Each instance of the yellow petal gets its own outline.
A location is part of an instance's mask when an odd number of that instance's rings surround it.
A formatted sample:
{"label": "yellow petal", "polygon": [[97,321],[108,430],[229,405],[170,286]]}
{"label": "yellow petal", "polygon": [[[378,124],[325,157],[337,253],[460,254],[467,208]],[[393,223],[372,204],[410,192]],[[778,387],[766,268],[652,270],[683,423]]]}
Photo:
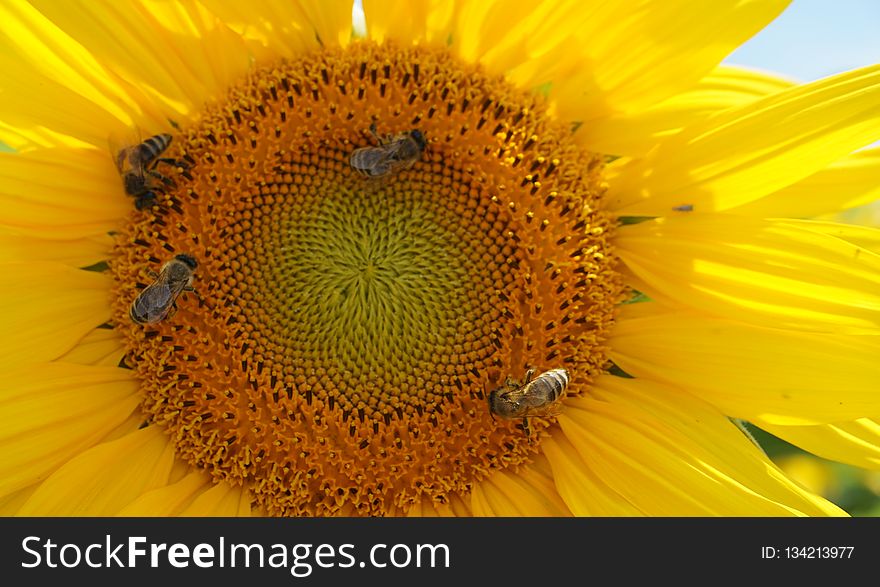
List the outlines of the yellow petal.
{"label": "yellow petal", "polygon": [[0,498],[0,517],[5,517],[14,516],[22,506],[30,497],[38,487],[38,484],[32,484],[24,488],[16,491]]}
{"label": "yellow petal", "polygon": [[91,331],[80,340],[66,353],[58,358],[59,362],[110,367],[118,367],[125,353],[124,339],[115,330],[107,328],[98,328]]}
{"label": "yellow petal", "polygon": [[157,426],[149,426],[118,440],[97,445],[74,458],[52,474],[37,490],[18,512],[19,516],[113,516],[146,492],[166,485],[174,460],[174,450],[166,435]]}
{"label": "yellow petal", "polygon": [[734,208],[734,213],[768,217],[777,216],[812,217],[864,205],[880,198],[880,148],[872,148],[859,151],[832,163],[823,169],[795,183],[763,197]]}
{"label": "yellow petal", "polygon": [[110,318],[109,300],[110,278],[103,274],[71,268],[60,264],[45,262],[9,263],[0,265],[0,319],[10,334],[0,339],[0,368],[14,366],[23,362],[29,363],[52,360],[69,350],[87,333]]}
{"label": "yellow petal", "polygon": [[740,107],[726,110],[664,140],[645,157],[616,163],[609,167],[610,187],[607,197],[608,206],[620,215],[666,215],[675,206],[689,204],[697,211],[717,211],[735,208],[802,180],[855,150],[880,138],[880,118],[876,109],[880,100],[880,65],[860,69],[782,91]]}
{"label": "yellow petal", "polygon": [[636,516],[644,515],[619,493],[609,486],[591,470],[574,446],[563,434],[559,433],[543,440],[541,446],[551,466],[556,487],[569,510],[576,516],[600,516],[605,517]]}
{"label": "yellow petal", "polygon": [[59,147],[81,149],[90,148],[90,145],[71,136],[59,133],[44,127],[34,127],[26,128],[6,122],[0,120],[0,140],[10,148],[8,152],[24,152],[35,149]]}
{"label": "yellow petal", "polygon": [[267,49],[266,56],[270,58],[272,53],[290,58],[311,50],[319,49],[318,33],[298,3],[281,0],[268,0],[250,4],[230,2],[223,0],[202,0],[201,3],[222,20],[229,27],[244,38],[255,41]]}
{"label": "yellow petal", "polygon": [[84,267],[93,265],[109,258],[113,243],[112,238],[108,235],[100,235],[86,238],[58,240],[34,237],[11,230],[0,229],[0,263],[23,261],[52,261],[75,267]]}
{"label": "yellow petal", "polygon": [[297,0],[297,4],[314,27],[320,41],[324,47],[341,46],[346,46],[350,40],[352,32],[352,2],[345,0]]}
{"label": "yellow petal", "polygon": [[108,150],[56,148],[35,150],[25,153],[0,153],[0,226],[8,227],[20,234],[51,239],[74,239],[104,235],[115,228],[123,217],[134,210],[133,200],[125,195],[121,181]]}
{"label": "yellow petal", "polygon": [[[135,88],[152,99],[138,99],[139,107],[147,108],[150,101],[159,101],[162,109],[178,120],[203,105],[206,99],[223,93],[230,82],[242,76],[248,69],[250,58],[240,37],[222,24],[211,14],[193,2],[157,3],[129,2],[124,5],[106,4],[84,1],[57,2],[32,0],[41,17],[50,21],[88,52],[108,73],[106,77],[127,80],[133,87],[127,91],[132,94]],[[34,27],[39,24],[36,16],[27,21],[25,26]]]}
{"label": "yellow petal", "polygon": [[773,74],[737,67],[719,66],[691,88],[650,107],[632,113],[627,116],[599,119],[579,127],[577,135],[586,147],[594,151],[621,156],[643,155],[656,145],[660,139],[679,132],[688,126],[726,109],[741,106],[762,97],[788,88],[796,84],[792,81]]}
{"label": "yellow petal", "polygon": [[880,254],[880,230],[875,227],[824,221],[796,220],[785,219],[778,221],[803,230],[808,230],[840,239],[846,242],[876,254]]}
{"label": "yellow petal", "polygon": [[[114,441],[134,433],[138,430],[147,426],[149,422],[148,417],[140,409],[136,409],[120,424],[109,431],[106,435],[101,438],[100,442],[103,443]],[[173,480],[176,481],[178,477],[176,477],[172,474]]]}
{"label": "yellow petal", "polygon": [[[36,7],[21,1],[13,1],[0,6],[0,65],[6,74],[0,84],[4,99],[4,122],[27,131],[38,131],[44,127],[97,146],[105,144],[107,130],[124,128],[133,124],[167,124],[163,115],[150,105],[151,100],[128,83],[105,69],[103,63],[97,59],[79,42],[40,13]],[[72,8],[85,12],[94,3]],[[106,37],[109,30],[96,31],[96,37]]]}
{"label": "yellow petal", "polygon": [[181,511],[179,515],[186,517],[249,517],[251,512],[250,498],[247,490],[240,487],[233,487],[225,483],[217,483],[211,488],[205,491],[194,500],[192,504]]}
{"label": "yellow petal", "polygon": [[[749,421],[758,418],[777,424],[794,425],[837,422],[867,417],[880,413],[880,395],[876,384],[880,379],[880,337],[799,332],[757,327],[689,312],[664,312],[655,307],[655,316],[630,317],[631,307],[625,305],[609,340],[611,359],[626,372],[637,377],[665,382],[692,391],[721,409],[724,414]],[[630,306],[657,306],[649,302]]]}
{"label": "yellow petal", "polygon": [[493,472],[489,477],[478,483],[474,484],[472,492],[472,508],[474,516],[503,516],[514,517],[533,516],[554,517],[572,515],[554,486],[553,481],[528,466],[524,466],[514,471],[501,470]]}
{"label": "yellow petal", "polygon": [[845,515],[844,511],[801,489],[789,479],[726,417],[709,404],[676,389],[647,381],[604,376],[596,381],[588,396],[570,399],[558,420],[564,434],[593,472],[640,510],[650,515],[671,516],[772,516],[795,515]]}
{"label": "yellow petal", "polygon": [[[449,33],[453,50],[469,62],[478,62],[492,73],[504,74],[513,83],[529,89],[543,84],[551,80],[549,72],[559,68],[561,62],[586,68],[592,65],[590,57],[582,55],[583,39],[576,36],[597,16],[591,8],[576,2],[550,2],[524,3],[517,0],[498,0],[491,2],[468,0],[452,5],[451,12],[439,10],[433,13],[432,27],[446,22],[447,18],[451,19],[453,28]],[[405,28],[400,34],[408,34]]]}
{"label": "yellow petal", "polygon": [[208,488],[212,485],[210,477],[204,471],[197,471],[189,474],[178,482],[146,492],[118,512],[117,516],[142,517],[163,517],[179,515],[183,511]]}
{"label": "yellow petal", "polygon": [[367,31],[369,38],[380,42],[387,38],[417,42],[415,41],[437,42],[445,44],[452,31],[454,11],[461,8],[459,4],[445,0],[364,0],[363,5]]}
{"label": "yellow petal", "polygon": [[768,432],[788,442],[827,459],[869,469],[880,469],[880,423],[875,419],[864,418],[855,421],[811,426],[780,426],[758,420],[753,423]]}
{"label": "yellow petal", "polygon": [[644,0],[636,2],[589,2],[582,9],[588,17],[579,29],[568,55],[559,55],[556,63],[548,63],[544,73],[547,80],[552,80],[551,96],[558,112],[563,118],[585,122],[582,136],[586,145],[591,142],[590,121],[595,118],[639,112],[691,86],[722,61],[726,55],[765,26],[785,8],[787,1],[726,0],[711,2],[693,2],[689,0]]}
{"label": "yellow petal", "polygon": [[664,218],[622,227],[615,238],[616,247],[627,266],[641,281],[648,297],[671,304],[696,308],[710,314],[769,327],[836,333],[880,333],[880,256],[834,237],[803,228],[790,222],[711,214],[693,213],[674,218]]}

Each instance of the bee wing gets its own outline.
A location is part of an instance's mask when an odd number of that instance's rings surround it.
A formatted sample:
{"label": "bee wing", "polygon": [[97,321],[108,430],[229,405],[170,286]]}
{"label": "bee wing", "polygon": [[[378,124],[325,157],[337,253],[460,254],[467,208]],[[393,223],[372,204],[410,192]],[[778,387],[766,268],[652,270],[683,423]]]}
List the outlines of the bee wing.
{"label": "bee wing", "polygon": [[399,138],[395,138],[388,143],[384,148],[387,153],[389,160],[400,161],[408,160],[400,155],[407,147],[406,138],[401,139]]}
{"label": "bee wing", "polygon": [[548,418],[560,415],[562,410],[562,406],[560,401],[555,401],[552,403],[544,406],[527,408],[525,411],[524,417],[546,417]]}
{"label": "bee wing", "polygon": [[384,147],[362,147],[353,151],[350,160],[351,165],[356,168],[368,171],[378,170],[374,175],[379,175],[387,169],[391,161],[391,157],[388,152],[388,149]]}
{"label": "bee wing", "polygon": [[162,273],[155,282],[144,289],[135,301],[136,308],[140,314],[150,316],[154,321],[162,318],[166,315],[173,305],[178,297],[184,290],[188,286],[187,282],[182,280],[169,282]]}
{"label": "bee wing", "polygon": [[139,145],[142,140],[142,134],[140,130],[135,128],[124,131],[114,131],[108,137],[108,146],[113,160],[119,172],[123,173],[130,165],[127,159],[126,154],[130,148]]}
{"label": "bee wing", "polygon": [[161,319],[168,311],[173,301],[171,289],[166,282],[156,282],[143,289],[133,302],[131,314],[139,317],[139,321],[154,322]]}
{"label": "bee wing", "polygon": [[520,386],[504,391],[499,394],[501,398],[507,401],[514,402],[519,402],[523,400],[526,395],[523,386]]}

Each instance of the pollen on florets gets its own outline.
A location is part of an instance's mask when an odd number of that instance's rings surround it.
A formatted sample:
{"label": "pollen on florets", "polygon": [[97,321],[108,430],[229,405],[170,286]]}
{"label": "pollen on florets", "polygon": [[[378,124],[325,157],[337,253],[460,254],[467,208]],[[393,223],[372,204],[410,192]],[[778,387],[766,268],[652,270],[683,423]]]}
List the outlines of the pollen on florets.
{"label": "pollen on florets", "polygon": [[[438,49],[356,43],[345,49],[327,50],[259,69],[177,136],[168,153],[190,164],[177,170],[176,185],[150,211],[132,212],[130,225],[119,235],[114,261],[116,317],[126,337],[131,362],[143,383],[145,411],[172,435],[179,455],[223,479],[247,486],[267,513],[289,515],[398,514],[426,497],[444,504],[492,470],[527,463],[539,448],[541,432],[552,421],[531,421],[533,440],[526,439],[521,422],[492,420],[486,395],[508,377],[521,378],[528,368],[564,368],[572,375],[568,394],[588,393],[590,380],[606,363],[603,341],[622,289],[608,241],[614,220],[599,210],[601,159],[574,145],[569,126],[550,119],[541,100]],[[128,305],[159,265],[179,252],[198,259],[194,293],[181,296],[176,314],[147,328],[127,321]],[[353,149],[376,144],[369,130],[374,122],[380,134],[419,129],[428,145],[414,166],[380,179],[366,179],[348,164]]]}

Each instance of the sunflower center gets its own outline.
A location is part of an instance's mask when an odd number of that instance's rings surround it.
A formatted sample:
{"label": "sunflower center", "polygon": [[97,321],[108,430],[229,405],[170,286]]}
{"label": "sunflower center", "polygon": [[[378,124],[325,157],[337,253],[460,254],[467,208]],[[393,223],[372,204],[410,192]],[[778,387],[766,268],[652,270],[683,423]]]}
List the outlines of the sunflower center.
{"label": "sunflower center", "polygon": [[[187,163],[179,168],[157,165],[175,180],[148,210],[135,211],[119,236],[114,261],[116,319],[129,344],[129,361],[143,381],[145,411],[171,434],[180,455],[228,482],[245,485],[267,513],[293,515],[402,513],[422,499],[448,504],[493,470],[529,462],[552,419],[530,417],[528,437],[521,419],[492,418],[487,393],[526,372],[565,368],[570,374],[569,394],[586,393],[591,379],[606,363],[601,343],[623,289],[608,246],[611,218],[599,210],[601,160],[573,144],[569,128],[549,117],[541,99],[461,62],[444,50],[357,43],[345,49],[327,50],[260,69],[174,139],[166,155]],[[167,318],[145,325],[131,322],[127,308],[165,263],[180,253],[197,259],[192,293],[182,293]],[[388,136],[419,130],[429,143],[413,164],[368,178],[350,165],[356,148],[388,148]]]}

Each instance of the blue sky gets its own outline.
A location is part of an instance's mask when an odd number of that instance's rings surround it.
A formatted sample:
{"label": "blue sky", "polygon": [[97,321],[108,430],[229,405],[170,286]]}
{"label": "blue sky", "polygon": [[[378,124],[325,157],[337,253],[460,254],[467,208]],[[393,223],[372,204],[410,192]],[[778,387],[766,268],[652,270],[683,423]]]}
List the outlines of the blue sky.
{"label": "blue sky", "polygon": [[880,62],[880,0],[794,0],[789,8],[776,20],[728,57],[727,63],[750,66],[786,74],[802,81],[809,81],[858,67]]}

